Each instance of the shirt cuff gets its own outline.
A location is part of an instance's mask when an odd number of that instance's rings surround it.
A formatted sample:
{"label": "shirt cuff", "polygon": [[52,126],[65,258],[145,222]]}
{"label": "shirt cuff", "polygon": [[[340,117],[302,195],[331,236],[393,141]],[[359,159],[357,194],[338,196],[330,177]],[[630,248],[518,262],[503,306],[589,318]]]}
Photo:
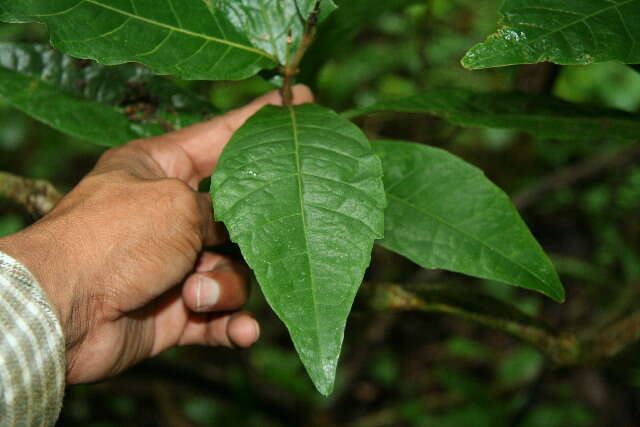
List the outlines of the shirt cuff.
{"label": "shirt cuff", "polygon": [[64,392],[66,368],[64,335],[59,321],[44,292],[30,272],[21,263],[0,251],[0,426],[49,426],[54,424],[60,413]]}

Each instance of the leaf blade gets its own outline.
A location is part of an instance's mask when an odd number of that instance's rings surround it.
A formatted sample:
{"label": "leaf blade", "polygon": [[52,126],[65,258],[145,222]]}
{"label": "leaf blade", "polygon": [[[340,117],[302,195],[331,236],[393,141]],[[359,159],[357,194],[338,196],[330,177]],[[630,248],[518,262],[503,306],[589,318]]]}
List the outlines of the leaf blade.
{"label": "leaf blade", "polygon": [[385,216],[385,238],[379,243],[384,247],[405,256],[425,268],[447,270],[482,278],[494,280],[540,292],[557,301],[564,301],[564,290],[551,262],[530,232],[507,196],[484,176],[483,172],[443,150],[418,144],[396,141],[373,141],[373,147],[382,158],[385,175],[385,186],[389,203]]}
{"label": "leaf blade", "polygon": [[177,129],[193,124],[214,113],[215,109],[206,101],[141,67],[131,64],[116,68],[75,60],[46,46],[15,43],[0,43],[0,96],[17,108],[37,119],[63,132],[99,145],[116,146],[134,139],[158,135],[170,130]]}
{"label": "leaf blade", "polygon": [[[217,4],[220,11],[231,20],[235,27],[248,36],[254,46],[278,59],[280,64],[287,64],[292,58],[299,46],[304,34],[308,17],[312,14],[316,4],[316,0],[222,0]],[[320,9],[323,18],[329,15],[336,7],[331,0],[323,0]]]}
{"label": "leaf blade", "polygon": [[353,118],[368,114],[382,112],[394,112],[428,114],[435,115],[460,126],[511,129],[526,132],[541,137],[559,139],[575,140],[577,135],[584,139],[606,139],[617,138],[625,140],[636,140],[640,134],[640,121],[638,115],[623,111],[582,104],[571,103],[554,98],[520,93],[502,92],[477,93],[466,89],[438,89],[399,99],[384,101],[374,105],[345,112],[342,117]]}
{"label": "leaf blade", "polygon": [[484,42],[470,49],[462,60],[463,67],[475,69],[521,64],[529,64],[548,61],[563,65],[583,65],[611,60],[629,63],[640,63],[640,45],[636,40],[640,30],[640,0],[618,0],[614,1],[600,0],[506,0],[500,12],[500,29]]}
{"label": "leaf blade", "polygon": [[41,22],[48,25],[53,46],[72,56],[95,60],[106,65],[113,65],[136,61],[144,64],[161,74],[174,74],[184,79],[232,80],[250,77],[262,69],[276,66],[272,56],[256,48],[216,9],[209,9],[205,2],[192,0],[178,8],[170,7],[172,0],[167,0],[167,8],[161,8],[148,0],[117,0],[108,4],[101,0],[68,0],[13,2],[9,0],[0,0],[0,6],[13,22]]}
{"label": "leaf blade", "polygon": [[247,122],[225,148],[212,181],[212,193],[217,219],[226,223],[233,241],[239,244],[245,258],[254,271],[268,302],[289,329],[295,346],[308,372],[321,393],[329,394],[332,388],[347,317],[354,298],[370,259],[373,241],[382,236],[385,202],[380,161],[359,129],[330,111],[315,105],[305,105],[288,109],[267,106]]}

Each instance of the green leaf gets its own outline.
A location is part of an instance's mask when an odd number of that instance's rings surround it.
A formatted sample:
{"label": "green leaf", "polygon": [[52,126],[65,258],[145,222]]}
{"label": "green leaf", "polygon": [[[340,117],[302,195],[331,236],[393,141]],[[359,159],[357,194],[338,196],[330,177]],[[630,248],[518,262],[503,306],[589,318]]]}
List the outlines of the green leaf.
{"label": "green leaf", "polygon": [[384,101],[377,104],[343,113],[344,117],[353,118],[366,114],[389,111],[398,112],[431,114],[441,117],[461,126],[512,129],[527,132],[539,137],[570,140],[581,139],[593,140],[602,139],[614,139],[637,140],[640,135],[640,116],[622,111],[583,104],[572,103],[549,97],[506,92],[478,93],[464,89],[439,89],[400,99]]}
{"label": "green leaf", "polygon": [[0,8],[5,10],[4,18],[12,21],[44,23],[48,25],[53,46],[62,51],[76,57],[92,59],[106,65],[112,65],[135,61],[147,65],[159,74],[174,74],[184,79],[233,80],[250,77],[265,68],[273,68],[276,64],[275,58],[252,45],[248,38],[235,28],[229,19],[219,9],[220,3],[213,5],[210,0],[164,0],[160,3],[149,0],[0,0]]}
{"label": "green leaf", "polygon": [[[229,17],[230,21],[243,33],[248,36],[254,46],[277,58],[281,64],[287,64],[295,54],[303,37],[306,26],[307,19],[315,8],[316,0],[220,0],[218,7],[222,14]],[[323,0],[321,10],[325,17],[335,9],[335,5],[329,0]],[[292,42],[288,42],[290,35]]]}
{"label": "green leaf", "polygon": [[208,102],[177,86],[166,78],[154,76],[148,69],[135,65],[127,65],[119,67],[107,67],[87,61],[73,59],[43,45],[0,43],[0,96],[17,108],[37,119],[63,132],[99,145],[115,146],[137,138],[153,136],[199,122],[215,111]]}
{"label": "green leaf", "polygon": [[583,65],[606,61],[618,61],[628,63],[640,63],[640,0],[506,0],[500,12],[499,30],[484,42],[472,48],[461,61],[464,67],[474,69],[520,64],[529,64],[548,61],[564,65]]}
{"label": "green leaf", "polygon": [[385,201],[380,160],[373,152],[369,142],[358,128],[331,111],[316,105],[309,104],[292,108],[266,107],[249,120],[234,136],[224,150],[212,180],[212,194],[217,219],[225,222],[232,240],[239,244],[245,259],[254,271],[268,302],[288,328],[300,357],[317,388],[323,395],[328,395],[332,389],[346,322],[353,300],[369,264],[374,240],[382,237]]}
{"label": "green leaf", "polygon": [[372,144],[382,159],[385,176],[384,181],[389,205],[385,215],[385,238],[379,243],[384,247],[405,256],[421,266],[430,269],[443,269],[513,285],[540,292],[557,301],[564,301],[564,290],[552,263],[532,235],[507,196],[484,176],[482,171],[443,150],[418,144],[394,141],[377,141]]}

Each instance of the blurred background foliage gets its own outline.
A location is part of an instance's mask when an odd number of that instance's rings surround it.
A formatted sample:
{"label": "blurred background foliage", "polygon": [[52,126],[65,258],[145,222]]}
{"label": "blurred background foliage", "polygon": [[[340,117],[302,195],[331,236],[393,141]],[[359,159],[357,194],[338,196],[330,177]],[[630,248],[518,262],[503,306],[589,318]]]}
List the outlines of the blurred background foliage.
{"label": "blurred background foliage", "polygon": [[[320,398],[305,375],[283,327],[255,288],[249,307],[262,322],[262,340],[252,349],[244,351],[195,348],[177,348],[115,379],[99,384],[69,388],[59,426],[314,426],[543,427],[640,426],[640,346],[633,346],[605,367],[553,369],[537,351],[501,333],[449,316],[418,313],[374,313],[357,303],[348,326],[336,392],[329,399]],[[382,249],[376,249],[368,280],[402,283],[427,283],[472,287],[512,303],[562,329],[578,329],[586,323],[596,324],[638,306],[640,283],[640,177],[639,153],[612,141],[584,142],[579,135],[567,143],[537,138],[511,131],[458,128],[440,119],[408,114],[386,114],[367,117],[359,122],[370,136],[419,141],[448,149],[482,168],[488,176],[513,196],[531,228],[555,262],[568,291],[568,302],[561,306],[534,294],[497,284],[437,271],[426,271]],[[616,62],[584,67],[527,66],[467,72],[458,64],[465,51],[495,29],[499,1],[446,0],[402,1],[394,12],[374,13],[352,40],[321,39],[304,66],[302,78],[313,87],[320,103],[341,110],[430,88],[463,87],[483,91],[515,89],[536,93],[550,93],[570,101],[595,103],[638,113],[640,106],[640,72]],[[103,150],[62,135],[0,102],[0,170],[49,181],[66,192],[89,170]],[[206,95],[222,110],[235,107],[273,88],[265,76],[241,82],[178,82]],[[46,41],[46,30],[40,25],[0,25],[0,41]],[[13,233],[33,221],[19,207],[0,201],[0,236]]]}

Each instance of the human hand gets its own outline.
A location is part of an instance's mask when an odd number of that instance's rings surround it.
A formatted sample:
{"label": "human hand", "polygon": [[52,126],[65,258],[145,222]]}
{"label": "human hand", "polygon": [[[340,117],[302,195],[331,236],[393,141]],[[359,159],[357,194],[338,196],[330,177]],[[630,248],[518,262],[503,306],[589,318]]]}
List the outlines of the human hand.
{"label": "human hand", "polygon": [[[86,177],[42,220],[21,232],[0,240],[0,249],[24,263],[39,281],[56,310],[65,334],[67,350],[67,383],[79,383],[95,381],[114,375],[141,360],[155,355],[175,345],[216,345],[247,347],[258,339],[259,325],[249,314],[237,311],[247,299],[245,268],[220,255],[202,251],[204,247],[221,243],[227,235],[213,221],[209,194],[197,193],[198,183],[212,173],[223,148],[237,128],[265,104],[281,104],[280,94],[272,92],[244,107],[204,123],[158,137],[134,141],[122,147],[109,150],[100,159],[93,171]],[[312,102],[313,98],[307,87],[297,86],[294,91],[294,103]]]}

